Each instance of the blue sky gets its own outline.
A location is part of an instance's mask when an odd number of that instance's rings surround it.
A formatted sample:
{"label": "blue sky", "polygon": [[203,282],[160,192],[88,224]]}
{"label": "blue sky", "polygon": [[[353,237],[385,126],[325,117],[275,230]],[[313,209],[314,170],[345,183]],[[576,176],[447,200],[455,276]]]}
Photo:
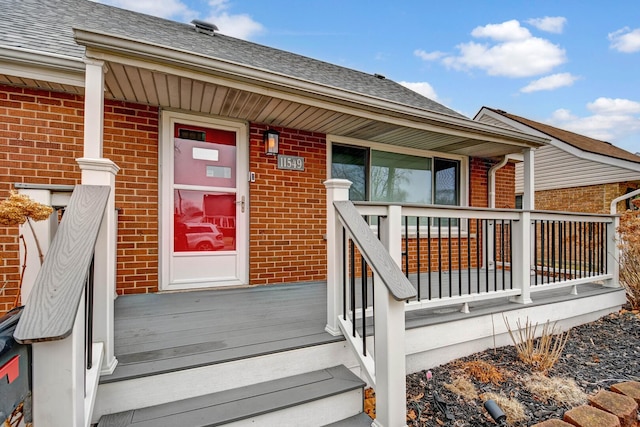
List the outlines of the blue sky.
{"label": "blue sky", "polygon": [[640,6],[636,0],[592,1],[557,0],[519,1],[459,1],[398,0],[394,2],[369,0],[100,0],[106,3],[183,22],[196,18],[215,23],[222,33],[366,72],[382,74],[472,118],[482,106],[488,106],[610,142],[633,152],[640,152]]}

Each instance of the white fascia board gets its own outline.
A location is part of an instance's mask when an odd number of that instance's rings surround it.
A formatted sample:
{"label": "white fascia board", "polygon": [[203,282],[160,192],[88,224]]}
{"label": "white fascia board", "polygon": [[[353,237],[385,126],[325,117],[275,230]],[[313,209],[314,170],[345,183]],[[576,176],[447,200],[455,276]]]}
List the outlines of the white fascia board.
{"label": "white fascia board", "polygon": [[557,148],[567,152],[579,158],[609,165],[630,170],[636,172],[640,172],[640,163],[631,162],[626,160],[587,151],[580,149],[555,138],[545,133],[495,112],[487,109],[484,106],[474,118],[474,120],[479,119],[483,115],[487,115],[497,120],[499,120],[524,132],[546,138],[549,144]]}
{"label": "white fascia board", "polygon": [[85,81],[84,73],[85,65],[82,59],[68,56],[45,53],[28,49],[0,45],[0,73],[18,77],[80,87],[84,87]]}
{"label": "white fascia board", "polygon": [[[225,84],[242,89],[290,100],[309,103],[309,98],[314,98],[316,105],[336,111],[363,116],[362,112],[366,111],[375,115],[370,117],[381,121],[400,120],[395,122],[410,127],[460,135],[472,139],[476,139],[524,147],[537,147],[543,145],[547,138],[539,138],[526,133],[500,128],[470,120],[433,112],[382,99],[324,85],[249,66],[160,45],[151,44],[112,35],[78,29],[74,29],[75,38],[78,43],[87,47],[87,54],[101,60],[117,62],[176,74],[176,66],[199,73],[198,78],[203,79],[202,73],[226,79]],[[358,112],[352,108],[341,108],[336,102],[358,106]],[[291,98],[292,94],[302,95],[306,98]],[[256,87],[256,82],[262,86],[262,90]],[[163,68],[169,64],[171,68]]]}

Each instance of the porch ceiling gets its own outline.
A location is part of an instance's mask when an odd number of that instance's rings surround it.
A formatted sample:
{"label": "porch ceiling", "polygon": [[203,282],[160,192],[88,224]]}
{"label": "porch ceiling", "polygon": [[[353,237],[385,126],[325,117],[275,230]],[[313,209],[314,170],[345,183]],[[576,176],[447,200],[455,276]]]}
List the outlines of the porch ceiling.
{"label": "porch ceiling", "polygon": [[311,98],[308,104],[286,99],[191,78],[114,62],[107,62],[108,71],[105,75],[105,95],[108,99],[121,100],[159,106],[163,108],[184,110],[202,114],[219,116],[282,127],[286,127],[386,144],[454,154],[490,157],[522,151],[522,146],[492,143],[462,135],[419,129],[315,106]]}

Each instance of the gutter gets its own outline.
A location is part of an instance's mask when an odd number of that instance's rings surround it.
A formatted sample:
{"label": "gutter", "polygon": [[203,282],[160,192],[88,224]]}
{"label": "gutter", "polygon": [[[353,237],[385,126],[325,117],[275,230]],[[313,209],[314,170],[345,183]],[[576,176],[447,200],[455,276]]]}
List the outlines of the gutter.
{"label": "gutter", "polygon": [[0,72],[19,77],[52,82],[80,87],[84,87],[85,81],[85,65],[82,58],[50,53],[12,46],[0,45]]}
{"label": "gutter", "polygon": [[[122,55],[126,58],[144,59],[152,70],[154,64],[169,64],[199,71],[203,73],[224,76],[287,90],[301,93],[309,97],[322,98],[358,106],[367,110],[381,111],[388,116],[392,113],[423,122],[426,120],[445,128],[476,133],[475,139],[479,139],[478,135],[509,140],[510,144],[536,148],[547,143],[547,139],[511,129],[502,129],[486,124],[414,107],[313,82],[221,59],[213,58],[191,52],[104,33],[75,28],[74,35],[76,42],[86,47],[102,52]],[[101,57],[97,59],[108,60]]]}

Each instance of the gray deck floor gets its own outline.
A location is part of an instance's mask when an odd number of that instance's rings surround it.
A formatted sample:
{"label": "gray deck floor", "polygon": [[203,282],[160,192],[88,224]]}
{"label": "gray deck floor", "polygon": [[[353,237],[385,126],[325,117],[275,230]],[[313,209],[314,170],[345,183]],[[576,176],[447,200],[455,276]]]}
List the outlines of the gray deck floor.
{"label": "gray deck floor", "polygon": [[115,352],[118,362],[114,374],[100,378],[103,383],[233,360],[297,348],[339,341],[343,337],[334,337],[324,331],[326,324],[326,285],[322,283],[265,286],[239,289],[198,291],[160,294],[144,294],[118,297],[115,303]]}
{"label": "gray deck floor", "polygon": [[[334,337],[324,331],[326,323],[326,284],[322,282],[264,286],[238,289],[195,291],[191,292],[121,296],[115,301],[115,353],[119,362],[114,374],[100,378],[102,383],[110,382],[228,361],[342,340],[342,337]],[[407,329],[485,313],[506,311],[522,307],[503,298],[471,304],[471,314],[460,314],[455,308],[448,310],[424,310],[407,312]],[[581,285],[579,296],[569,295],[569,289],[565,288],[533,294],[534,304],[539,304],[613,291],[598,285]]]}

